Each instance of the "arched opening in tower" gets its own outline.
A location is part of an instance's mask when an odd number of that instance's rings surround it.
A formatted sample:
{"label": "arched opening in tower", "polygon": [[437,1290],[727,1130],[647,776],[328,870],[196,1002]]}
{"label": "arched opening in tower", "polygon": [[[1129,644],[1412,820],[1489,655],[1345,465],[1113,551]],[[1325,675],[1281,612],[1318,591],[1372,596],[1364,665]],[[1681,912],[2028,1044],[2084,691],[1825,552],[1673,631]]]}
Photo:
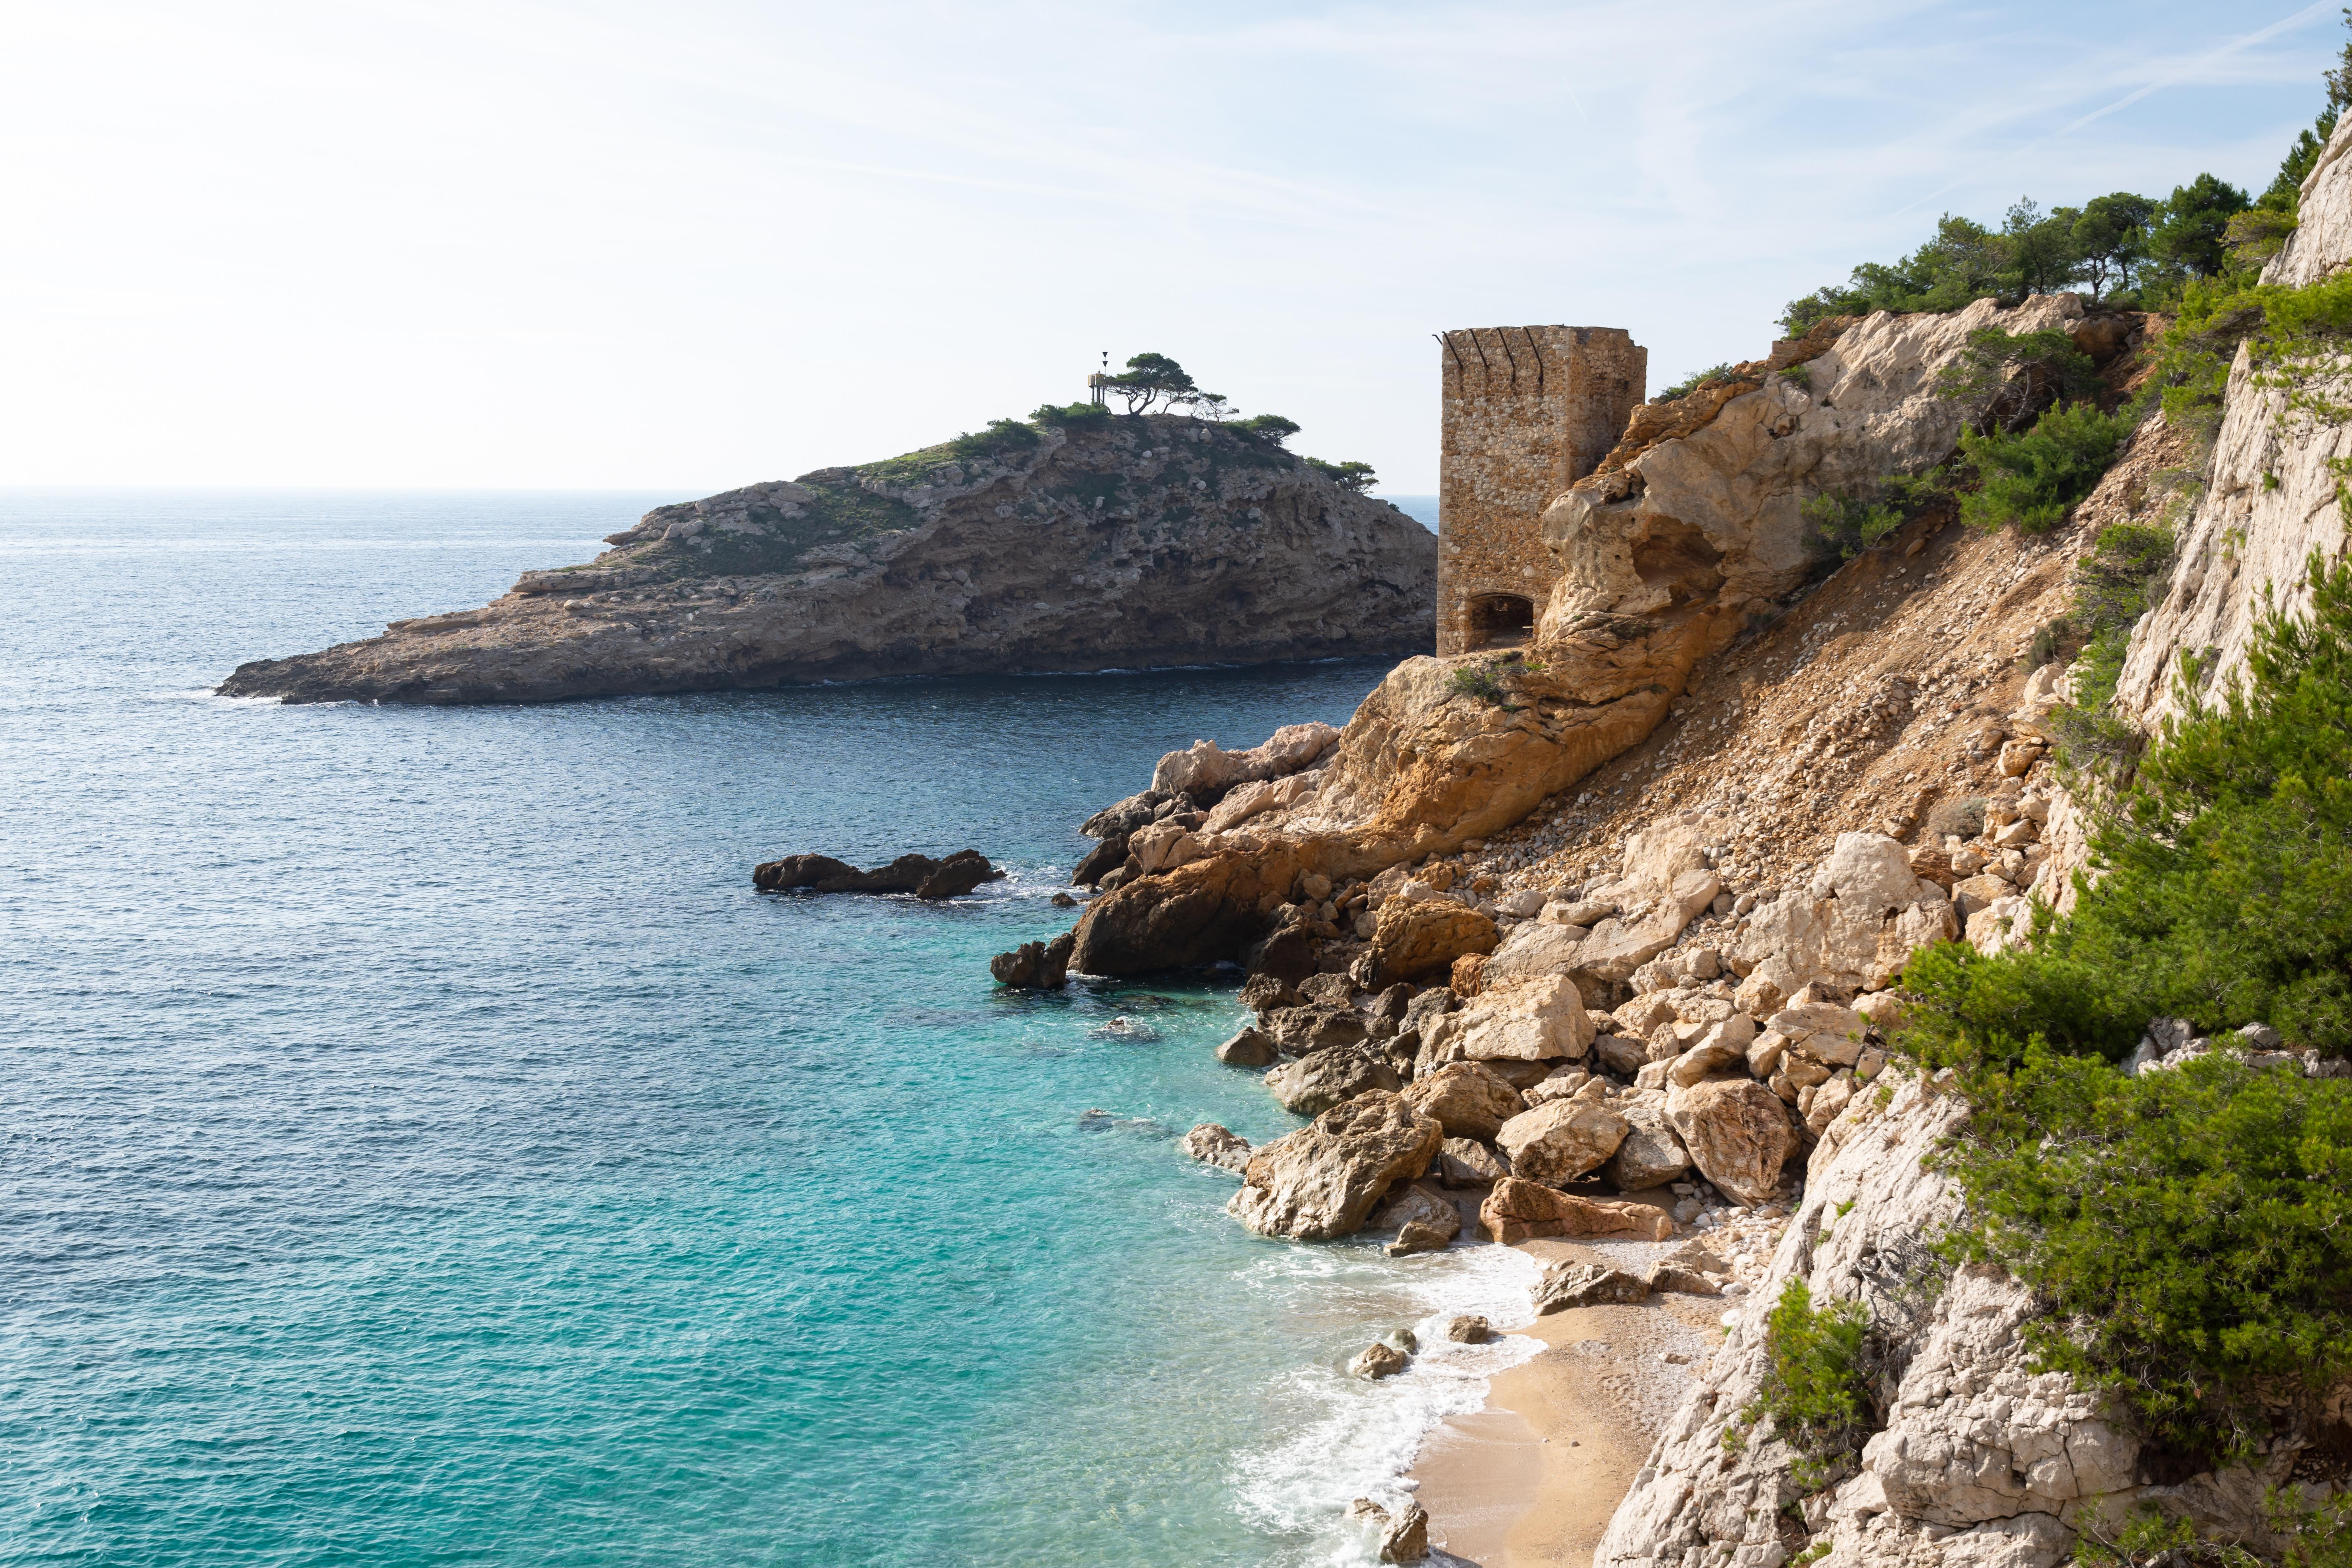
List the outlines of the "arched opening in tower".
{"label": "arched opening in tower", "polygon": [[1522,596],[1508,595],[1489,595],[1472,599],[1467,608],[1468,623],[1465,650],[1521,646],[1532,637],[1537,609],[1531,600]]}

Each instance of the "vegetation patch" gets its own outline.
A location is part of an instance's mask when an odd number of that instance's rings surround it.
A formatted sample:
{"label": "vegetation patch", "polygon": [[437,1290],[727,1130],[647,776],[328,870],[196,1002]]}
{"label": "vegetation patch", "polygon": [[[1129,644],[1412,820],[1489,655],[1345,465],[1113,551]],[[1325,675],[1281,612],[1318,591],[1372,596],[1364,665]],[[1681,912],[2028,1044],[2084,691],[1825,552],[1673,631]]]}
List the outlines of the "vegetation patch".
{"label": "vegetation patch", "polygon": [[1706,384],[1734,379],[1738,367],[1727,362],[1692,374],[1659,393],[1652,401],[1658,403],[1675,401],[1689,395]]}
{"label": "vegetation patch", "polygon": [[1758,1399],[1741,1414],[1747,1426],[1769,1418],[1776,1434],[1799,1455],[1791,1477],[1808,1493],[1831,1485],[1856,1456],[1872,1429],[1872,1409],[1864,1356],[1869,1321],[1859,1302],[1836,1300],[1817,1310],[1806,1281],[1791,1278],[1765,1320],[1766,1366]]}
{"label": "vegetation patch", "polygon": [[1955,1239],[1961,1255],[2006,1267],[2053,1309],[2025,1330],[2041,1370],[2063,1371],[2129,1404],[2147,1431],[2167,1446],[2216,1462],[2244,1462],[2269,1434],[2272,1407],[2320,1397],[2352,1365],[2352,1084],[2251,1067],[2213,1054],[2172,1069],[2126,1077],[2102,1060],[2033,1047],[2012,1071],[1973,1077],[1971,1134],[1945,1158],[1980,1225]]}
{"label": "vegetation patch", "polygon": [[1979,483],[1960,497],[1960,518],[1970,526],[1988,531],[2012,524],[2024,533],[2042,533],[2058,525],[2071,508],[2095,489],[2138,419],[2136,407],[2107,415],[2087,401],[2053,406],[2025,431],[1962,432],[1961,458],[1973,470]]}
{"label": "vegetation patch", "polygon": [[2038,1364],[2112,1393],[2158,1444],[2210,1463],[2239,1462],[2352,1369],[2352,1081],[2253,1068],[2223,1053],[2133,1078],[2116,1070],[2153,1016],[2179,1016],[2207,1036],[2260,1021],[2327,1057],[2352,1054],[2352,563],[2309,564],[2315,607],[2307,620],[2273,614],[2260,625],[2246,679],[2210,703],[2183,684],[2183,709],[2101,814],[2090,842],[2102,879],[2083,887],[2072,917],[2040,916],[2030,950],[1987,958],[1957,942],[1915,955],[1904,976],[1915,1007],[1902,1047],[1926,1066],[1956,1068],[1974,1111],[1965,1136],[1939,1157],[1967,1197],[1970,1224],[1949,1241],[1957,1255],[2000,1263],[2037,1291],[2052,1313],[2032,1331]]}
{"label": "vegetation patch", "polygon": [[1510,694],[1499,678],[1501,660],[1490,660],[1484,664],[1458,666],[1451,674],[1449,685],[1453,692],[1496,706],[1507,706]]}

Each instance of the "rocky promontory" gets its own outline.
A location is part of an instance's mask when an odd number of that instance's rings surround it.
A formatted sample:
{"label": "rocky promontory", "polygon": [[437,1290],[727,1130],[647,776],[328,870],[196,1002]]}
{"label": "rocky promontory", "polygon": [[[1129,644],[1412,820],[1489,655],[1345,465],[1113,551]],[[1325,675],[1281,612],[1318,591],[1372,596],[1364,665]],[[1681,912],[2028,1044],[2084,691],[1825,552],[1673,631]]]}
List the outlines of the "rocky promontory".
{"label": "rocky promontory", "polygon": [[219,689],[221,695],[453,704],[748,688],[913,674],[1021,673],[1426,652],[1433,641],[1435,538],[1389,503],[1355,492],[1263,434],[1174,415],[1102,416],[1037,426],[1001,422],[983,434],[865,467],[829,468],[653,510],[590,563],[530,573],[488,606],[392,622],[381,637],[239,667]]}

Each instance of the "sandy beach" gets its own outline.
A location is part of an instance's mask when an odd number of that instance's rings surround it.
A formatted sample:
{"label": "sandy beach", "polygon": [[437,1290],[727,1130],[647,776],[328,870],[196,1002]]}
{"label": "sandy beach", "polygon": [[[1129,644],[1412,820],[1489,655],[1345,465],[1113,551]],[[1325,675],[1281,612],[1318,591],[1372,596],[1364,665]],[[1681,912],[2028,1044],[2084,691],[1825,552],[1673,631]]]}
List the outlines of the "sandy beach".
{"label": "sandy beach", "polygon": [[[1484,1411],[1451,1419],[1431,1436],[1412,1473],[1432,1519],[1431,1540],[1449,1554],[1490,1568],[1588,1568],[1612,1515],[1658,1436],[1700,1375],[1723,1336],[1720,1315],[1738,1301],[1720,1297],[1660,1293],[1639,1304],[1578,1309],[1539,1317],[1508,1331],[1539,1339],[1546,1348],[1535,1359],[1494,1378]],[[1638,1273],[1687,1241],[1660,1243],[1536,1240],[1519,1247],[1543,1262],[1596,1262]],[[1727,1259],[1780,1225],[1759,1220],[1705,1239]]]}

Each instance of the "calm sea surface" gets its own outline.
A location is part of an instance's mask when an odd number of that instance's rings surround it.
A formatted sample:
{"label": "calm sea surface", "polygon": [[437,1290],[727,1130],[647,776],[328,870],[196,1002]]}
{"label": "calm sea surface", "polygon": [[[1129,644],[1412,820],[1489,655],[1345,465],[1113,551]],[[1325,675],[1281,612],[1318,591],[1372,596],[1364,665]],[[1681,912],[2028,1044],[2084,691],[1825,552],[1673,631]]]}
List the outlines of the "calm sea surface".
{"label": "calm sea surface", "polygon": [[[1341,1510],[1389,1483],[1436,1415],[1469,1406],[1517,1346],[1444,1347],[1389,1384],[1351,1383],[1339,1369],[1374,1333],[1439,1312],[1524,1305],[1524,1260],[1489,1247],[1391,1264],[1369,1242],[1300,1248],[1253,1239],[1219,1212],[1233,1179],[1181,1157],[1181,1131],[1213,1118],[1258,1141],[1294,1125],[1255,1081],[1209,1056],[1239,1016],[1230,983],[1097,985],[1043,999],[998,993],[986,957],[1069,923],[1045,901],[1086,846],[1074,826],[1195,736],[1253,744],[1283,721],[1345,719],[1381,671],[1368,662],[1071,679],[925,681],[501,709],[286,708],[205,695],[236,662],[373,633],[389,618],[482,603],[525,568],[583,559],[656,495],[0,495],[0,1561],[121,1564],[1236,1564],[1370,1562]],[[814,848],[866,861],[970,846],[1014,871],[968,901],[760,897],[747,880],[755,859]]]}

